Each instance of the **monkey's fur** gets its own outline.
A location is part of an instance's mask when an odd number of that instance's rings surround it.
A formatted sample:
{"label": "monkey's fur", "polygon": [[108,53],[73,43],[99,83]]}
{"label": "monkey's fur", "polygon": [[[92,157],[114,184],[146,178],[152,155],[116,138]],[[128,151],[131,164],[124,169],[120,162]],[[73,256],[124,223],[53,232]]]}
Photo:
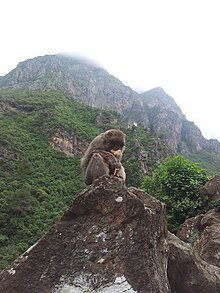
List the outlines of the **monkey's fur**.
{"label": "monkey's fur", "polygon": [[[86,184],[88,185],[92,184],[94,180],[104,175],[114,175],[120,177],[125,181],[126,176],[125,171],[121,163],[122,154],[125,148],[125,135],[122,131],[114,129],[110,129],[94,138],[90,144],[81,160],[81,166],[85,181]],[[117,167],[117,172],[114,171]]]}

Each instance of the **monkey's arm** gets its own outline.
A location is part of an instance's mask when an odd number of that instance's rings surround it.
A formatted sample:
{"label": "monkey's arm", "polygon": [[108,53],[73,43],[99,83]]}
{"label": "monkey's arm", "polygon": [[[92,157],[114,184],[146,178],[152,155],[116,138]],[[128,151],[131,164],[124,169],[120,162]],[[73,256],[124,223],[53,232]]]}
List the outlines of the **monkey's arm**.
{"label": "monkey's arm", "polygon": [[110,152],[102,150],[95,150],[94,149],[93,154],[95,153],[99,153],[107,164],[115,164],[117,162],[117,158]]}
{"label": "monkey's arm", "polygon": [[106,165],[108,166],[109,170],[109,174],[111,175],[115,174],[116,169],[120,168],[121,164],[117,157],[112,153],[107,151],[101,150],[96,150],[92,153],[98,153],[103,159]]}
{"label": "monkey's arm", "polygon": [[109,175],[109,167],[105,162],[102,156],[101,156],[98,152],[93,154],[90,160],[85,173],[85,181],[87,185],[88,185],[92,184],[94,180],[104,175]]}

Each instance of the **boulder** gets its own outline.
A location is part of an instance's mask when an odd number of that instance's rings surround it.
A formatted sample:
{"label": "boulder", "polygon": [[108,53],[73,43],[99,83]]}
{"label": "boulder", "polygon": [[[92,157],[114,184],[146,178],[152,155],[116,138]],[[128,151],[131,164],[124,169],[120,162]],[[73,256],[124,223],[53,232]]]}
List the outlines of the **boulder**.
{"label": "boulder", "polygon": [[211,265],[204,261],[192,250],[190,245],[185,243],[173,234],[169,233],[169,249],[168,272],[168,276],[171,289],[171,293],[215,293],[220,292],[220,270],[218,267]]}
{"label": "boulder", "polygon": [[[210,264],[201,259],[198,253],[194,252],[191,245],[185,243],[172,234],[168,236],[165,205],[153,197],[142,191],[132,187],[128,189],[119,178],[111,176],[103,176],[79,194],[62,218],[54,225],[48,233],[0,274],[0,292],[16,293],[124,293],[215,293],[220,292],[220,268]],[[201,227],[208,227],[207,222],[216,225],[214,219],[210,222],[208,217],[203,217],[203,221],[197,219]]]}
{"label": "boulder", "polygon": [[211,201],[220,199],[220,176],[217,175],[215,176],[205,184],[201,191],[201,196],[206,196]]}
{"label": "boulder", "polygon": [[59,293],[75,293],[88,292],[111,293],[117,292],[138,293],[165,293],[170,291],[167,275],[167,263],[168,251],[166,217],[165,205],[138,189],[128,188],[116,177],[105,176],[98,179],[75,199],[72,205],[60,220],[51,229],[48,233],[9,267],[0,274],[0,292],[44,293],[48,292]]}
{"label": "boulder", "polygon": [[220,267],[220,212],[214,209],[212,209],[205,214],[194,217],[187,220],[181,225],[178,231],[177,236],[182,240],[186,242],[191,243],[194,251],[204,260],[213,265]]}

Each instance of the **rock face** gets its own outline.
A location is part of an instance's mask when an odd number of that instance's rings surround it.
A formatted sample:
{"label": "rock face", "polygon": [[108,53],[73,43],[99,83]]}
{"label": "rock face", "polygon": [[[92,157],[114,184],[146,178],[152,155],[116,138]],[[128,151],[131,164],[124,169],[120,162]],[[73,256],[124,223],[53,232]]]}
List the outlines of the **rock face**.
{"label": "rock face", "polygon": [[148,91],[141,94],[141,96],[143,99],[144,103],[146,103],[150,109],[151,108],[152,108],[160,106],[161,109],[170,111],[177,114],[180,118],[184,118],[184,116],[181,110],[172,97],[169,96],[162,88],[158,87]]}
{"label": "rock face", "polygon": [[85,147],[88,143],[84,140],[79,137],[73,132],[69,133],[64,129],[60,128],[56,128],[53,130],[53,134],[49,139],[49,145],[55,149],[63,152],[68,156],[82,156]]}
{"label": "rock face", "polygon": [[152,197],[134,188],[127,189],[119,179],[106,176],[100,178],[77,197],[72,205],[62,218],[35,246],[24,254],[0,275],[0,292],[42,293],[47,292],[95,292],[112,293],[116,292],[141,293],[159,292],[163,293],[170,292],[167,276],[167,262],[168,248],[165,209],[164,205]]}
{"label": "rock face", "polygon": [[210,181],[209,181],[205,184],[201,191],[201,196],[207,196],[211,201],[220,199],[220,176],[215,175]]}
{"label": "rock face", "polygon": [[174,152],[177,152],[179,147],[180,140],[182,131],[182,126],[183,122],[181,118],[175,112],[169,111],[166,110],[159,107],[154,107],[151,111],[150,115],[151,130],[153,133],[157,133],[167,144]]}
{"label": "rock face", "polygon": [[220,292],[220,269],[207,263],[207,262],[201,260],[197,254],[192,251],[190,246],[183,242],[173,234],[169,233],[169,248],[170,252],[168,264],[168,274],[171,290],[172,293],[198,293],[196,292],[205,293],[216,293]]}
{"label": "rock face", "polygon": [[206,214],[197,216],[187,220],[181,225],[179,230],[177,234],[180,239],[186,242],[190,243],[196,253],[204,260],[213,265],[220,267],[220,212],[213,209],[207,212]]}

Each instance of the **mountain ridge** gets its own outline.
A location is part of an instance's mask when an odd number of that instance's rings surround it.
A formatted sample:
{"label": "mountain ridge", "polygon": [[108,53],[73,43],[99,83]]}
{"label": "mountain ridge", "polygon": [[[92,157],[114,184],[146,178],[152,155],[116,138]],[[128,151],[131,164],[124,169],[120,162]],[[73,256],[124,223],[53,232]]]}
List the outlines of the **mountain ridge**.
{"label": "mountain ridge", "polygon": [[137,124],[141,125],[167,143],[173,152],[182,154],[187,157],[201,162],[215,160],[214,156],[218,157],[220,165],[220,143],[215,140],[208,140],[204,138],[199,128],[192,122],[188,121],[173,98],[168,95],[162,88],[155,88],[140,94],[134,91],[129,87],[124,85],[120,80],[110,74],[104,69],[87,61],[72,57],[60,55],[47,55],[33,58],[19,63],[17,67],[6,75],[0,78],[0,88],[5,89],[40,90],[56,90],[64,92],[70,95],[77,100],[85,104],[96,108],[113,110],[119,113],[123,118],[127,125]]}

